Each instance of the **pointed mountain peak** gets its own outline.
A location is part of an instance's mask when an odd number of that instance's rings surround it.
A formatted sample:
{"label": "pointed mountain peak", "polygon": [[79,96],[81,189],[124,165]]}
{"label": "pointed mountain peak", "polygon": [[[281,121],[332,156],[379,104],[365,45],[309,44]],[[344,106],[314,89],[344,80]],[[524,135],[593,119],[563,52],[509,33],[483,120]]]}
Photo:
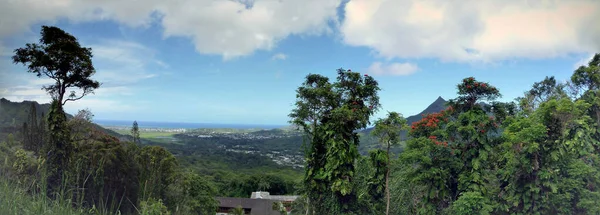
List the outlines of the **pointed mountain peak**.
{"label": "pointed mountain peak", "polygon": [[445,98],[444,100],[440,95],[434,102],[435,103],[442,102],[446,102]]}

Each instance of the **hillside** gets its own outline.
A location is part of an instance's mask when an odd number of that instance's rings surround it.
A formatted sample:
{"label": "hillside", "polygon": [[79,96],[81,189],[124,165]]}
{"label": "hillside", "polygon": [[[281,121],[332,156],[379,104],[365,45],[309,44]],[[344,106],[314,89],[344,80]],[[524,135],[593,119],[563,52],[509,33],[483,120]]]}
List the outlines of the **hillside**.
{"label": "hillside", "polygon": [[[41,118],[42,114],[46,115],[48,112],[51,104],[40,104],[34,101],[13,102],[1,97],[0,102],[0,141],[3,140],[8,133],[18,133],[21,129],[23,123],[27,121],[32,103],[36,108],[37,116]],[[113,131],[96,124],[92,124],[94,128],[112,136],[114,136],[120,139],[126,138],[126,137]],[[73,118],[73,115],[67,113],[67,119]]]}

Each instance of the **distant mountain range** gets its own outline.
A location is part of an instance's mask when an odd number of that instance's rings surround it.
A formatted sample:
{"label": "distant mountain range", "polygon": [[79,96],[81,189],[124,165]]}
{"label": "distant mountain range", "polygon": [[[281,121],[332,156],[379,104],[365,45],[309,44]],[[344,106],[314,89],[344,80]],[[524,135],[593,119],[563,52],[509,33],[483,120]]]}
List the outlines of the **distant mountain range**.
{"label": "distant mountain range", "polygon": [[[0,133],[13,133],[18,131],[21,127],[23,123],[27,121],[31,104],[35,104],[38,117],[45,113],[47,114],[51,104],[40,104],[34,101],[12,102],[4,98],[0,99],[0,100]],[[447,101],[440,96],[419,114],[407,117],[406,118],[409,125],[422,119],[423,114],[437,113],[445,109]],[[111,130],[104,128],[101,125],[93,124],[98,128],[110,135],[120,138],[127,138],[123,135],[121,135]],[[358,132],[364,134],[369,134],[375,128],[371,127]],[[290,126],[288,127],[280,128],[283,130],[295,130],[296,126]],[[67,114],[68,119],[74,116]],[[404,131],[401,135],[404,137],[406,135]]]}

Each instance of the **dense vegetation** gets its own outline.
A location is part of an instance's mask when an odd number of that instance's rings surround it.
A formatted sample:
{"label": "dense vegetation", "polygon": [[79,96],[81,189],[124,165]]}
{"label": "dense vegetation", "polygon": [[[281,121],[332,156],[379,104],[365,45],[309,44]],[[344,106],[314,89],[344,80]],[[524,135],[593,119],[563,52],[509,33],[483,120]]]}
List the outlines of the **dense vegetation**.
{"label": "dense vegetation", "polygon": [[[91,62],[91,49],[80,47],[75,37],[55,27],[43,27],[41,41],[16,50],[13,62],[25,64],[30,72],[56,80],[56,84],[45,87],[54,101],[47,108],[27,102],[27,112],[13,110],[5,99],[1,101],[0,120],[3,126],[0,147],[0,214],[214,214],[217,206],[216,196],[247,197],[253,191],[262,190],[277,194],[297,194],[301,196],[293,205],[292,212],[298,214],[600,214],[600,180],[600,54],[596,54],[588,64],[577,69],[568,82],[559,83],[552,76],[533,84],[532,88],[514,102],[497,102],[502,93],[489,83],[468,76],[457,85],[457,97],[448,101],[441,112],[426,114],[420,118],[404,119],[400,113],[390,112],[385,118],[374,121],[374,130],[365,129],[380,106],[378,82],[372,77],[348,70],[339,69],[334,83],[322,75],[310,74],[298,89],[296,106],[290,114],[291,121],[304,135],[272,139],[250,140],[215,137],[200,138],[184,134],[174,135],[183,144],[170,144],[150,141],[141,145],[137,123],[132,127],[132,143],[91,123],[93,114],[84,109],[74,116],[67,115],[61,108],[66,102],[82,98],[101,85],[91,78],[95,72]],[[215,144],[226,147],[250,147],[260,152],[275,149],[304,156],[306,167],[302,170],[281,166],[259,154],[248,154],[218,149]],[[362,156],[358,148],[366,141],[379,141],[381,145]],[[78,96],[74,93],[64,95],[71,88],[82,91]],[[393,145],[402,145],[401,150],[393,150]],[[373,132],[359,135],[360,130]]]}

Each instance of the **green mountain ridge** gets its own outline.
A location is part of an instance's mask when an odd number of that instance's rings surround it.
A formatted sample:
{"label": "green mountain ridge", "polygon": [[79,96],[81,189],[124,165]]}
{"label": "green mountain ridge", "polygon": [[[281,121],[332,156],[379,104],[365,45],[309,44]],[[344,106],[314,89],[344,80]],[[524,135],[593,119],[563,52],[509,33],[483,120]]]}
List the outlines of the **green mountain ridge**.
{"label": "green mountain ridge", "polygon": [[[41,119],[42,114],[46,115],[50,108],[50,104],[46,103],[44,104],[40,104],[35,101],[31,101],[13,102],[4,98],[0,98],[0,141],[4,139],[7,134],[12,133],[19,133],[21,130],[24,122],[28,121],[29,112],[32,104],[34,104],[36,108],[37,116]],[[93,127],[105,133],[123,140],[124,139],[128,139],[126,136],[105,128],[97,124],[93,123]],[[70,119],[74,117],[73,115],[67,113],[67,118]]]}

